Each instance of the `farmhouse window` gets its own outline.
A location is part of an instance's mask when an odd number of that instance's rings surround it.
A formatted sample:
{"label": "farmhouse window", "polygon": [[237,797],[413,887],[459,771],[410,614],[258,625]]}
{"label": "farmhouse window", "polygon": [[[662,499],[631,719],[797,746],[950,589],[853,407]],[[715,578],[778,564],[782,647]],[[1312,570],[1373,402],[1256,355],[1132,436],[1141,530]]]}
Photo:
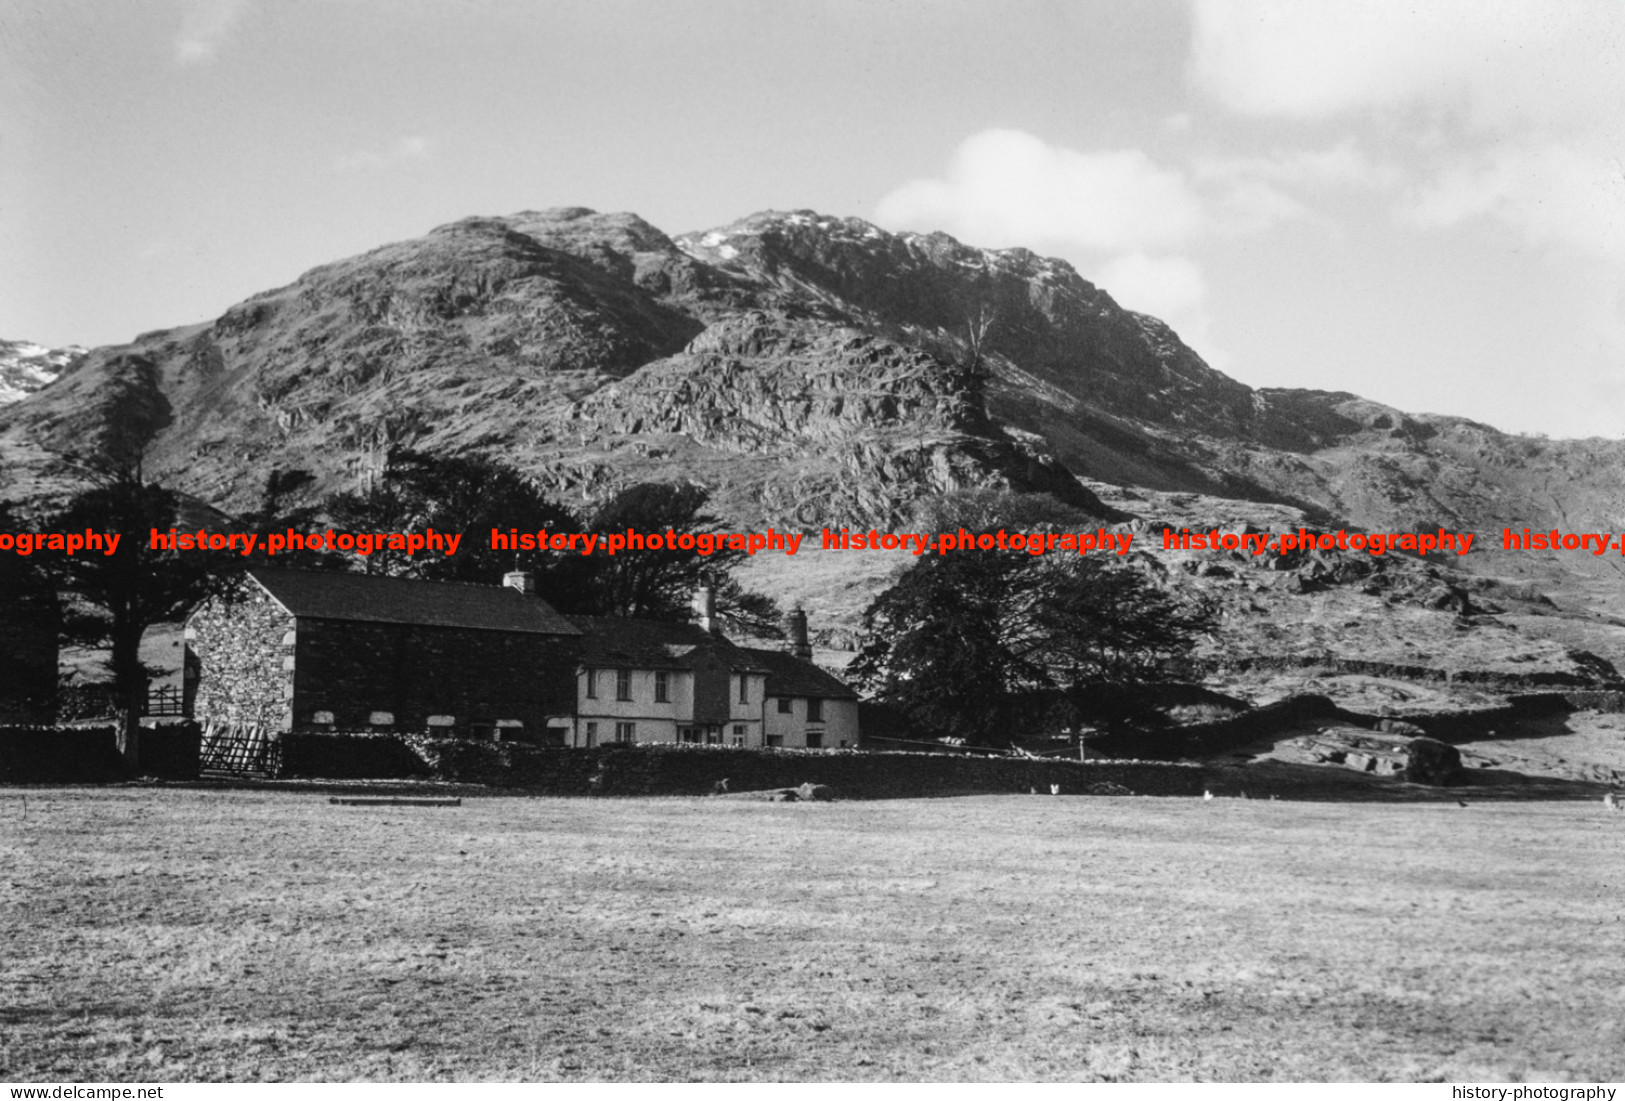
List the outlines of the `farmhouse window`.
{"label": "farmhouse window", "polygon": [[744,703],[749,703],[748,678],[744,675],[739,676],[739,702]]}
{"label": "farmhouse window", "polygon": [[597,695],[596,678],[597,670],[589,667],[585,672],[585,697],[589,699],[596,699]]}
{"label": "farmhouse window", "polygon": [[616,700],[621,701],[632,701],[631,682],[631,671],[627,669],[618,669],[616,673]]}
{"label": "farmhouse window", "polygon": [[655,702],[669,702],[669,673],[664,671],[656,671],[654,679],[654,696]]}
{"label": "farmhouse window", "polygon": [[771,748],[779,748],[783,747],[784,741],[783,735],[766,735],[766,745]]}
{"label": "farmhouse window", "polygon": [[745,744],[746,734],[747,729],[745,725],[733,725],[732,744],[737,746],[741,746]]}
{"label": "farmhouse window", "polygon": [[586,725],[585,737],[586,741],[586,746],[590,748],[597,745],[598,731],[598,723],[595,721],[588,721]]}
{"label": "farmhouse window", "polygon": [[697,744],[701,742],[701,735],[698,728],[689,726],[679,728],[679,740],[684,743]]}
{"label": "farmhouse window", "polygon": [[808,730],[805,736],[806,748],[822,748],[823,744],[823,732]]}
{"label": "farmhouse window", "polygon": [[777,702],[777,709],[780,714],[791,714],[793,709],[792,703],[792,699],[788,697],[780,697]]}
{"label": "farmhouse window", "polygon": [[812,697],[807,699],[807,722],[820,722],[824,721],[823,710],[823,700],[820,698]]}
{"label": "farmhouse window", "polygon": [[630,743],[635,741],[635,730],[636,724],[633,722],[616,722],[616,742]]}

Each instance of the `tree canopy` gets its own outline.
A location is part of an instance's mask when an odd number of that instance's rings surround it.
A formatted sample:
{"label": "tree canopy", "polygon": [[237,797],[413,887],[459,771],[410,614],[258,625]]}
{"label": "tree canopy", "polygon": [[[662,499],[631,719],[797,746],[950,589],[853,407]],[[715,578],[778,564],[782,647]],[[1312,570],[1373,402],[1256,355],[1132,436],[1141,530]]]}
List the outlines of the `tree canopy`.
{"label": "tree canopy", "polygon": [[709,492],[695,485],[644,483],[625,488],[594,511],[583,515],[555,502],[521,473],[499,462],[472,456],[440,456],[403,450],[392,455],[382,475],[367,490],[330,497],[323,507],[335,527],[353,531],[400,531],[433,529],[465,535],[455,556],[384,550],[362,560],[365,571],[435,580],[495,584],[511,569],[531,571],[540,596],[564,613],[678,620],[688,619],[693,592],[702,585],[714,590],[718,615],[731,629],[759,636],[778,635],[780,614],[772,599],[743,590],[731,573],[747,556],[743,551],[722,549],[709,556],[673,549],[624,551],[611,557],[603,552],[494,550],[490,545],[491,530],[524,534],[547,533],[705,531],[718,523],[704,511]]}
{"label": "tree canopy", "polygon": [[91,531],[120,534],[115,554],[93,550],[51,559],[56,584],[77,604],[65,622],[64,636],[83,644],[107,649],[117,700],[136,717],[144,706],[149,674],[138,657],[141,639],[148,626],[180,618],[197,603],[222,589],[242,567],[243,558],[234,551],[189,551],[154,549],[149,539],[152,531],[166,532],[182,522],[183,500],[177,493],[145,480],[138,470],[130,466],[104,475],[73,498],[46,526],[60,532]]}
{"label": "tree canopy", "polygon": [[847,671],[880,701],[900,708],[920,727],[973,742],[1003,744],[1015,733],[1092,718],[1110,720],[1112,689],[1174,676],[1179,660],[1211,624],[1208,613],[1165,592],[1134,566],[1079,556],[1039,557],[995,551],[970,551],[919,560],[865,610],[861,651]]}

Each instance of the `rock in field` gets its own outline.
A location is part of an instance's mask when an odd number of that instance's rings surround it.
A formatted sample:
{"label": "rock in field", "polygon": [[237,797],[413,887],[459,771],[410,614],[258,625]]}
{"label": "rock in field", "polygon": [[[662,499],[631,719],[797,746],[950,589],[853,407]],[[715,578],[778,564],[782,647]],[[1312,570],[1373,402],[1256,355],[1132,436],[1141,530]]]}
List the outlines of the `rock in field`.
{"label": "rock in field", "polygon": [[1461,754],[1454,746],[1431,738],[1417,736],[1408,745],[1408,761],[1403,777],[1410,782],[1434,785],[1446,785],[1454,782],[1463,774]]}

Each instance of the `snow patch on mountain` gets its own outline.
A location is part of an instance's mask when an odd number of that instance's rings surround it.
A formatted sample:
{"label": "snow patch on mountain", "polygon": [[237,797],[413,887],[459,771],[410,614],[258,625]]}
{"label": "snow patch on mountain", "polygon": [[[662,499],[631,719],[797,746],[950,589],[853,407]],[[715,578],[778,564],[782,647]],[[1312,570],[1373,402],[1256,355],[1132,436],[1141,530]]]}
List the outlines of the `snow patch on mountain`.
{"label": "snow patch on mountain", "polygon": [[32,342],[0,340],[0,405],[10,404],[23,398],[51,383],[74,361],[85,354],[87,349],[77,345],[53,349]]}

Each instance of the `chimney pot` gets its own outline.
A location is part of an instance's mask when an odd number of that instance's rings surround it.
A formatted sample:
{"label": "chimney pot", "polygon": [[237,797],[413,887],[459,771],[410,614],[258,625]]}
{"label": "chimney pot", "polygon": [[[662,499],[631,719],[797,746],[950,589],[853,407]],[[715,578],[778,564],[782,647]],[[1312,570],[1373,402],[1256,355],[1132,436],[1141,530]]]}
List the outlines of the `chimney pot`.
{"label": "chimney pot", "polygon": [[535,592],[535,582],[534,575],[528,571],[516,570],[505,574],[503,578],[503,586],[511,588],[526,596],[532,596]]}
{"label": "chimney pot", "polygon": [[798,606],[786,615],[787,634],[789,635],[789,653],[802,660],[812,661],[813,652],[809,639],[806,612]]}
{"label": "chimney pot", "polygon": [[715,597],[712,588],[702,586],[695,591],[692,607],[695,622],[705,631],[715,634],[720,632],[720,625],[717,621],[715,611]]}

